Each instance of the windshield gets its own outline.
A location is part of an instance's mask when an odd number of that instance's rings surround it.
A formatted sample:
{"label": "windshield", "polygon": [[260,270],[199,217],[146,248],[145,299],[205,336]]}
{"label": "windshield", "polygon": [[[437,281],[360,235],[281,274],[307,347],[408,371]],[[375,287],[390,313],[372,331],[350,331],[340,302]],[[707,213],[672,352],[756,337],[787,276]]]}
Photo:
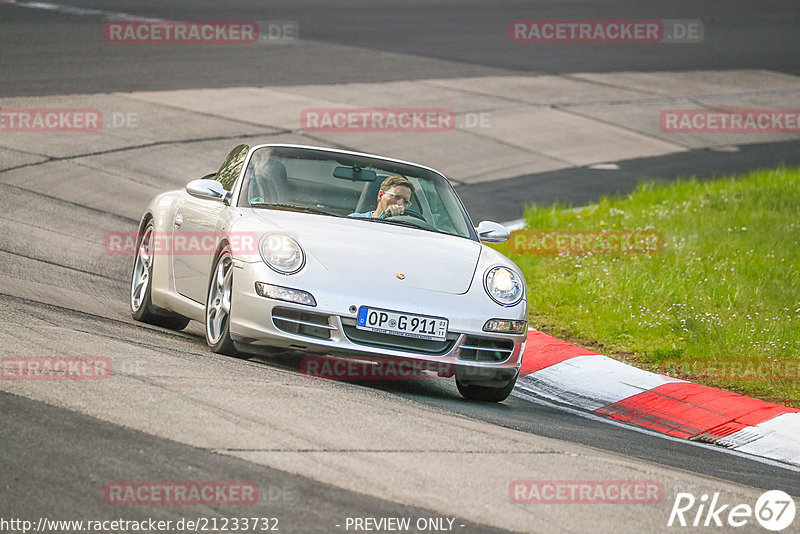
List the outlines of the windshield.
{"label": "windshield", "polygon": [[[349,217],[366,224],[373,223],[399,224],[477,240],[466,212],[448,181],[440,174],[414,165],[384,160],[380,158],[330,152],[325,150],[294,147],[262,147],[254,151],[247,166],[237,206],[301,211],[341,217]],[[400,214],[384,212],[376,214],[381,186],[388,179],[384,195],[404,208]],[[400,188],[388,187],[390,183],[411,184]],[[401,197],[394,192],[406,193]]]}

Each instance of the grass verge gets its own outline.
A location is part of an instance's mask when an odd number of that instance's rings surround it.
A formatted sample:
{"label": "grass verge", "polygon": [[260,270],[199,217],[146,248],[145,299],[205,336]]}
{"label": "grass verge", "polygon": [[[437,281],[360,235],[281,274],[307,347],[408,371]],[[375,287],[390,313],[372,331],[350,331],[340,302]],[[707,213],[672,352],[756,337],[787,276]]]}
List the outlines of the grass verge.
{"label": "grass verge", "polygon": [[[626,197],[604,198],[596,205],[575,209],[561,205],[528,207],[525,212],[526,231],[536,230],[542,233],[514,233],[509,242],[495,246],[519,265],[527,279],[531,327],[646,369],[800,408],[800,168],[780,168],[708,181],[688,179],[670,183],[648,182]],[[644,234],[662,236],[664,245],[655,253],[609,253],[604,250],[628,247]],[[608,236],[619,232],[644,231],[630,239],[623,232],[616,247],[609,245]],[[557,253],[542,253],[548,248],[563,249]]]}

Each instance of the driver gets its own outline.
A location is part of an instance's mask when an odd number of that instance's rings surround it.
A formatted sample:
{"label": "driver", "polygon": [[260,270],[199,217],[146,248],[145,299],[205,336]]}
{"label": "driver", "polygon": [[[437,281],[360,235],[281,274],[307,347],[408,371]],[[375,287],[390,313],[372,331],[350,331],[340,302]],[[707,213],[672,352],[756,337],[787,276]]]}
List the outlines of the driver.
{"label": "driver", "polygon": [[414,186],[410,181],[403,177],[398,175],[388,177],[384,180],[380,187],[377,198],[377,207],[374,211],[362,213],[352,213],[347,217],[360,218],[384,218],[392,216],[402,215],[407,207],[411,205],[411,198],[414,191]]}

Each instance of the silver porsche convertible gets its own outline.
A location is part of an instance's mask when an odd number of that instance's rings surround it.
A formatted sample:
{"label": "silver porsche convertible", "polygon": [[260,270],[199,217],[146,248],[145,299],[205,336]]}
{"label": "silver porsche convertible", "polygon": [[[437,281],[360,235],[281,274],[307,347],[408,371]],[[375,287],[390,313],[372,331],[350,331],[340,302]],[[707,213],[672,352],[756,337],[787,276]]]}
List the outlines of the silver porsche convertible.
{"label": "silver porsche convertible", "polygon": [[524,278],[515,263],[481,242],[504,242],[510,235],[501,224],[483,221],[476,228],[451,185],[440,172],[412,163],[368,154],[308,146],[269,144],[250,147],[242,144],[231,151],[217,173],[189,182],[185,189],[159,194],[147,207],[138,229],[130,295],[131,310],[134,319],[179,330],[193,320],[204,323],[207,342],[213,352],[234,355],[288,351],[381,364],[385,360],[412,362],[441,377],[455,377],[458,390],[467,399],[498,402],[508,398],[516,382],[527,333],[527,300]]}

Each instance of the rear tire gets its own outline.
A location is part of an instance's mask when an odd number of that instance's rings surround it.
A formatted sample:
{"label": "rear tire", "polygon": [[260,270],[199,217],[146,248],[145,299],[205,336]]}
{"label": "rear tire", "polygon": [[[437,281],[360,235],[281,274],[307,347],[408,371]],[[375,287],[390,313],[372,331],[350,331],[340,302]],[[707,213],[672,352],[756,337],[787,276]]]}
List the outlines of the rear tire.
{"label": "rear tire", "polygon": [[151,220],[138,237],[133,269],[131,277],[130,295],[129,302],[132,316],[135,320],[162,327],[175,330],[183,330],[188,324],[191,319],[154,306],[151,299],[154,250],[154,226]]}
{"label": "rear tire", "polygon": [[485,402],[501,402],[507,399],[514,389],[518,374],[518,370],[509,371],[509,370],[500,371],[482,368],[475,368],[460,366],[456,369],[455,379],[457,387],[462,396],[469,400]]}

